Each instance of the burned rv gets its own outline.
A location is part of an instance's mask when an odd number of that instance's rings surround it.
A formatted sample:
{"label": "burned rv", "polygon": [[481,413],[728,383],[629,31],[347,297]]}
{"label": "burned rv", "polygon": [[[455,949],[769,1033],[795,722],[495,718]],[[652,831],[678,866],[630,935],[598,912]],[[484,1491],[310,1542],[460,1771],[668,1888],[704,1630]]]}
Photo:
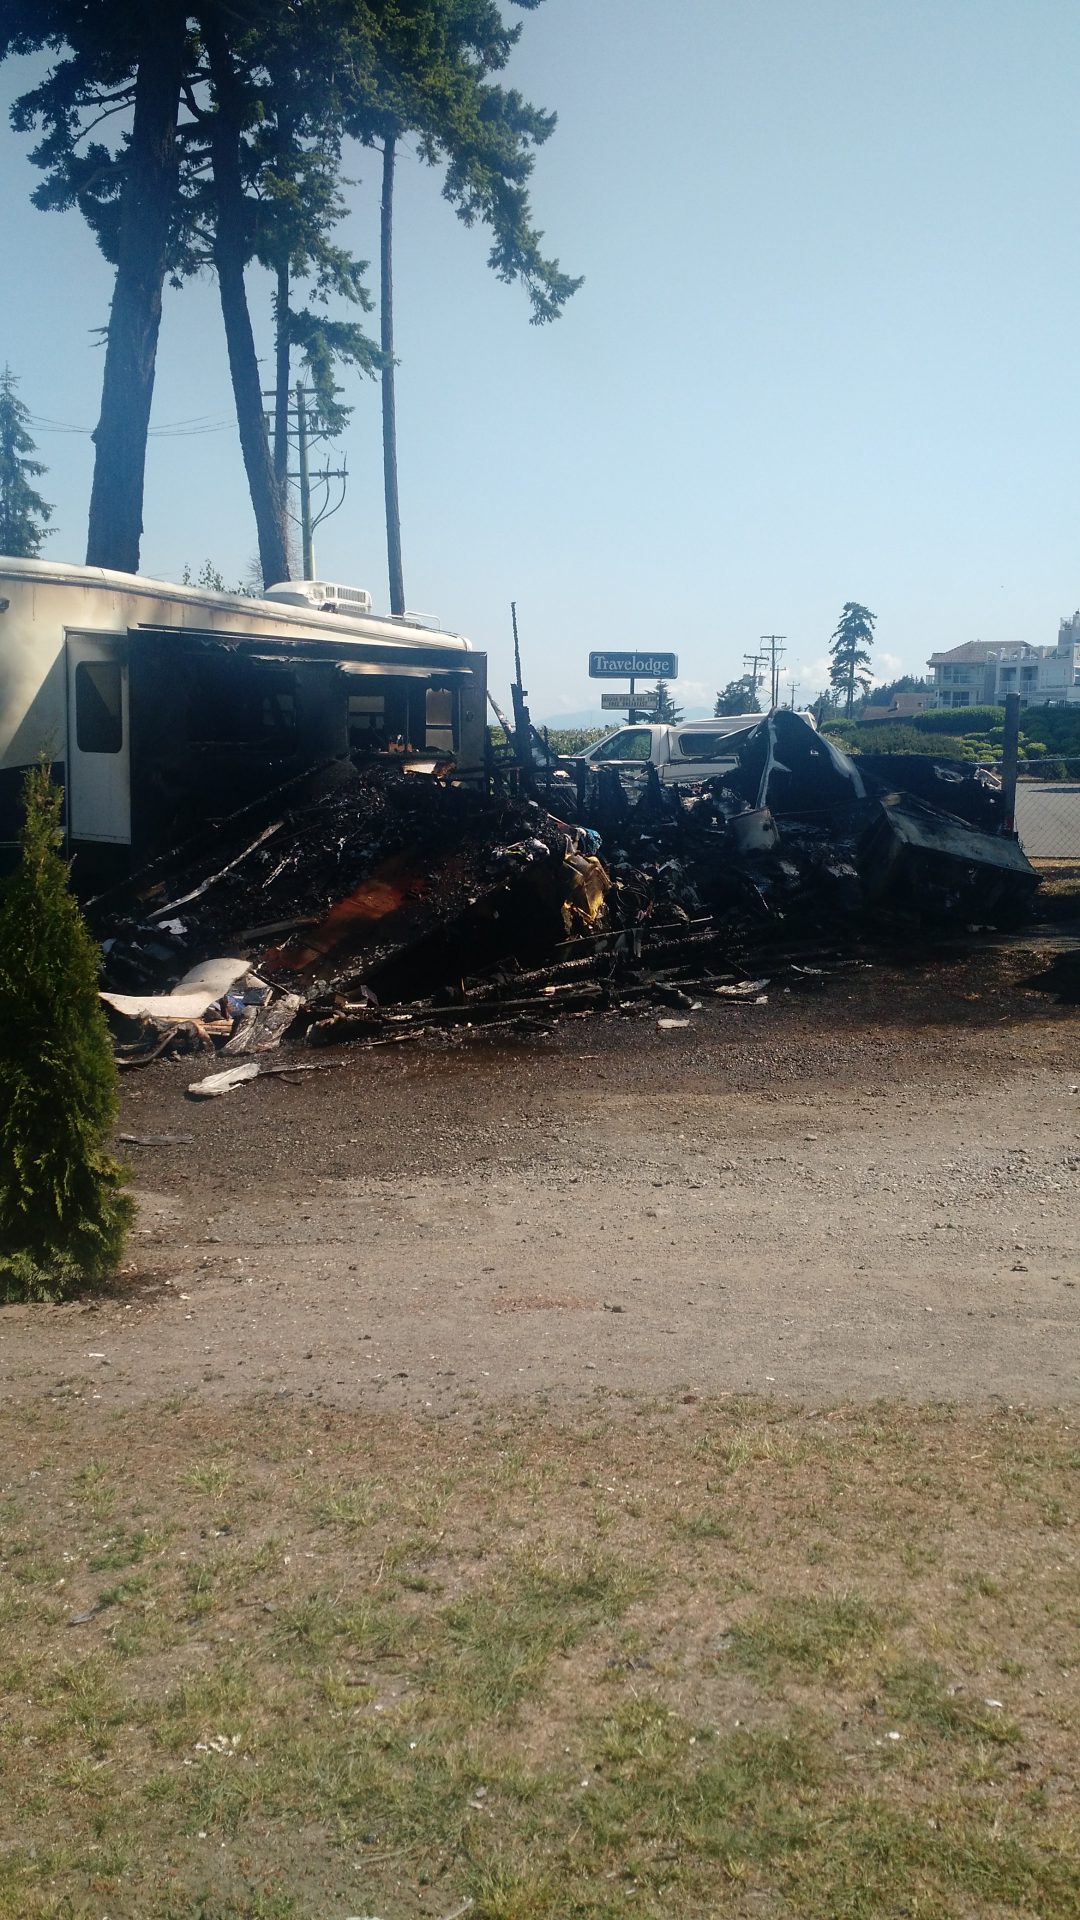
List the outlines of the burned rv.
{"label": "burned rv", "polygon": [[419,622],[355,611],[338,590],[322,612],[276,588],[273,599],[250,599],[101,569],[31,560],[0,559],[0,857],[10,858],[19,824],[21,783],[26,768],[45,752],[65,790],[66,832],[82,881],[103,882],[308,769],[348,755],[452,762],[457,779],[480,780],[484,774],[486,659],[463,638]]}

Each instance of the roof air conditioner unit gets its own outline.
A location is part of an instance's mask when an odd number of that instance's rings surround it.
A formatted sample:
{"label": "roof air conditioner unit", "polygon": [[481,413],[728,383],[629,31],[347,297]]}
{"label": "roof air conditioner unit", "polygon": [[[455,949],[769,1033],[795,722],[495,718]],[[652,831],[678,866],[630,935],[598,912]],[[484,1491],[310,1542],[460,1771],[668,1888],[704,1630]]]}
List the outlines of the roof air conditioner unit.
{"label": "roof air conditioner unit", "polygon": [[305,607],[311,610],[360,615],[371,614],[372,600],[369,591],[345,585],[299,579],[276,583],[264,591],[263,600]]}

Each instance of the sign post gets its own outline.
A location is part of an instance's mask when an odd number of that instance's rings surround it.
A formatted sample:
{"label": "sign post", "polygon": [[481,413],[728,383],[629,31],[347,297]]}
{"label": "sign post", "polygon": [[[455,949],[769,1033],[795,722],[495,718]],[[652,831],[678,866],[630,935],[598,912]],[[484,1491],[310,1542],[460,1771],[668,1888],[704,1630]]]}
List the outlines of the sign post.
{"label": "sign post", "polygon": [[635,698],[637,678],[661,680],[674,680],[678,674],[678,656],[672,651],[636,651],[622,652],[597,650],[589,654],[589,676],[593,678],[629,678],[628,722],[633,725],[639,715]]}
{"label": "sign post", "polygon": [[636,678],[673,680],[678,677],[678,656],[674,652],[618,651],[590,651],[589,658],[589,678],[629,678],[632,692]]}

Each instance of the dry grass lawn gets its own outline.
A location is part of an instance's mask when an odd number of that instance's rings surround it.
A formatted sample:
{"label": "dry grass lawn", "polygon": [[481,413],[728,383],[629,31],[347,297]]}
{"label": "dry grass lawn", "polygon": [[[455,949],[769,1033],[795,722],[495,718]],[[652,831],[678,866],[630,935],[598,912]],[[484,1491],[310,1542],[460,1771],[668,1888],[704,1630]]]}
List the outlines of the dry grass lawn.
{"label": "dry grass lawn", "polygon": [[795,1409],[765,1403],[600,1404],[592,1417],[528,1413],[439,1422],[297,1410],[279,1402],[216,1410],[187,1402],[113,1415],[58,1401],[0,1421],[1,1916],[6,1920],[394,1920],[468,1912],[473,1920],[641,1920],[648,1916],[1064,1920],[1080,1914],[1078,1435],[1066,1416],[903,1407]]}

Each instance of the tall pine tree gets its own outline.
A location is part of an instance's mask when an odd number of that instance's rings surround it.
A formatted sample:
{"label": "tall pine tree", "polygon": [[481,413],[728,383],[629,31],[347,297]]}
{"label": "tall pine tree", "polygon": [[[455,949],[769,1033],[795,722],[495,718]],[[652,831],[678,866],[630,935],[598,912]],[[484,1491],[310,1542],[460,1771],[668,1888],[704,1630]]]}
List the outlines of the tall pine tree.
{"label": "tall pine tree", "polygon": [[[500,279],[525,286],[535,323],[555,318],[578,285],[543,251],[527,194],[534,150],[550,136],[555,120],[491,78],[507,61],[520,31],[504,22],[498,0],[110,0],[8,0],[0,10],[0,56],[48,51],[55,64],[11,109],[16,130],[41,132],[31,157],[46,175],[33,197],[39,207],[80,209],[115,272],[87,549],[87,561],[133,571],[138,567],[147,436],[164,283],[214,267],[218,281],[243,454],[257,524],[264,577],[281,577],[287,569],[286,404],[290,348],[299,349],[311,371],[324,427],[347,412],[334,399],[333,364],[350,363],[366,374],[383,367],[392,399],[392,357],[369,339],[355,318],[335,319],[320,311],[331,297],[364,312],[363,266],[331,237],[345,210],[344,141],[379,147],[410,134],[422,159],[444,168],[443,193],[465,225],[483,224],[492,236],[489,264]],[[274,275],[278,391],[276,449],[270,448],[245,270],[257,262]],[[392,194],[386,184],[383,223],[384,329],[392,339],[389,265]],[[310,287],[309,304],[296,311],[290,291],[298,279]],[[388,470],[395,466],[392,406],[387,408]],[[541,0],[513,0],[525,10]]]}
{"label": "tall pine tree", "polygon": [[[177,210],[177,121],[187,53],[186,9],[180,0],[6,0],[0,11],[0,57],[49,51],[57,61],[37,84],[14,101],[10,115],[17,131],[40,128],[42,137],[30,157],[46,174],[32,198],[42,208],[79,207],[115,273],[108,326],[86,550],[87,563],[137,572],[142,524],[145,460],[165,278],[172,264]],[[113,151],[92,134],[103,122],[131,122]]]}
{"label": "tall pine tree", "polygon": [[46,472],[44,465],[34,458],[36,446],[28,430],[29,411],[16,395],[17,379],[6,365],[0,380],[0,553],[11,557],[35,558],[47,536],[52,509],[32,483]]}
{"label": "tall pine tree", "polygon": [[[363,144],[381,149],[380,258],[381,371],[384,489],[391,611],[405,611],[397,445],[393,270],[394,187],[397,155],[406,134],[417,135],[419,157],[427,164],[445,166],[443,194],[467,227],[482,222],[493,236],[488,263],[503,283],[519,282],[527,291],[533,325],[555,320],[582,282],[563,273],[557,260],[543,254],[541,233],[533,224],[528,188],[535,151],[554,132],[556,115],[534,107],[515,90],[493,83],[491,76],[504,70],[522,29],[505,23],[498,0],[385,0],[369,9],[377,31],[356,30],[354,55],[347,65],[353,80],[344,115],[345,130]],[[534,9],[543,0],[513,0],[521,9]]]}
{"label": "tall pine tree", "polygon": [[875,615],[863,605],[849,602],[844,604],[840,620],[831,638],[829,650],[831,655],[830,682],[837,695],[844,700],[846,717],[851,718],[857,687],[865,693],[871,684],[869,669],[871,662],[870,647],[873,643]]}

